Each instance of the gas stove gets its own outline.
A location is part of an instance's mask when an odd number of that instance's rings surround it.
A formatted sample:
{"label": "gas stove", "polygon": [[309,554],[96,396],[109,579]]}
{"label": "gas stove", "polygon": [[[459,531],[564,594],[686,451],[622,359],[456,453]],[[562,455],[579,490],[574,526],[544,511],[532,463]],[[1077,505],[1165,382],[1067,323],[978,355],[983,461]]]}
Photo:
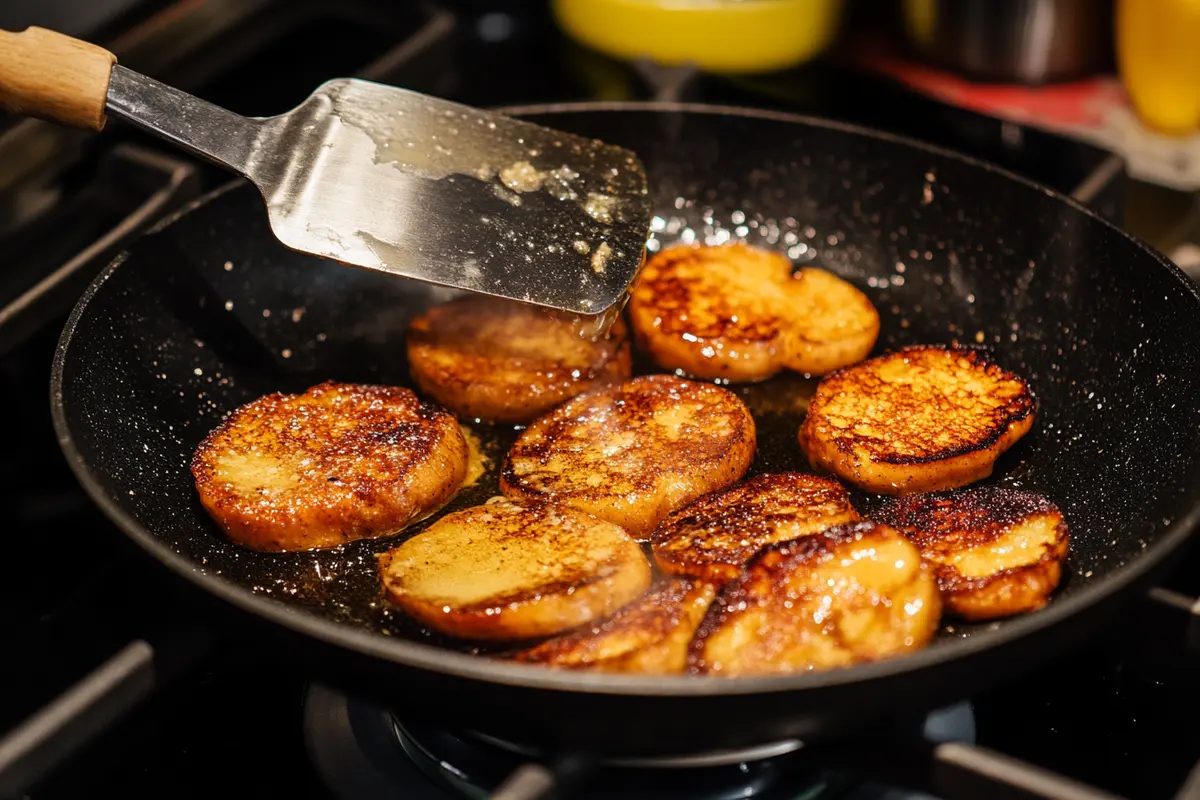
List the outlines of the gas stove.
{"label": "gas stove", "polygon": [[[211,610],[142,558],[84,496],[61,457],[50,422],[46,395],[51,355],[67,313],[83,288],[122,247],[150,225],[230,177],[117,123],[91,136],[36,122],[0,118],[0,387],[12,422],[0,460],[9,570],[0,586],[0,622],[9,674],[0,714],[0,794],[51,800],[110,793],[124,796],[354,798],[542,797],[552,782],[560,797],[817,798],[905,798],[922,789],[941,797],[1155,798],[1200,797],[1200,738],[1189,713],[1200,701],[1200,572],[1194,555],[1092,645],[962,704],[917,721],[924,744],[909,751],[871,752],[869,746],[805,747],[800,741],[658,761],[590,760],[586,754],[550,756],[519,745],[417,723],[354,696],[353,687],[325,686],[285,653],[267,651],[231,618],[217,647],[195,632]],[[780,109],[885,129],[975,155],[1071,195],[1121,225],[1136,219],[1145,188],[1126,181],[1121,159],[1095,147],[940,104],[830,59],[775,75],[732,79],[641,63],[623,64],[581,48],[558,32],[542,4],[490,2],[410,4],[369,0],[142,0],[125,3],[81,35],[106,45],[127,65],[241,113],[263,116],[286,110],[327,77],[355,75],[486,107],[594,100],[671,100]],[[120,717],[102,736],[90,736],[94,720]]]}

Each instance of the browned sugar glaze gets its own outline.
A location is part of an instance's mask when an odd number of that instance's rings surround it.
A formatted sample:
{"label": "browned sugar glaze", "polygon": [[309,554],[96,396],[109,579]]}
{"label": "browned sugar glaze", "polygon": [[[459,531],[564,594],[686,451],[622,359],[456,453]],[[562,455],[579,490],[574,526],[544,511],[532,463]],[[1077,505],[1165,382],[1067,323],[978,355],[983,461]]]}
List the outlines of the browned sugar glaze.
{"label": "browned sugar glaze", "polygon": [[924,647],[938,630],[941,603],[930,567],[922,561],[916,548],[891,528],[867,521],[838,526],[794,541],[769,545],[752,559],[740,577],[726,584],[698,629],[689,649],[689,669],[695,673],[732,676],[818,670],[890,658]]}
{"label": "browned sugar glaze", "polygon": [[566,399],[586,391],[627,379],[631,374],[630,349],[624,321],[618,319],[606,334],[595,338],[583,335],[581,323],[570,315],[499,298],[467,295],[430,309],[412,321],[405,340],[412,376],[421,391],[462,418],[499,422],[525,423]]}
{"label": "browned sugar glaze", "polygon": [[879,335],[879,315],[863,293],[827,271],[807,267],[794,272],[792,263],[779,253],[741,244],[719,246],[680,245],[656,253],[645,266],[629,303],[630,320],[638,341],[661,366],[699,378],[720,378],[738,382],[765,380],[785,368],[812,375],[822,374],[867,356]]}
{"label": "browned sugar glaze", "polygon": [[580,509],[620,525],[639,539],[645,539],[664,516],[699,496],[734,483],[744,475],[753,460],[756,443],[755,423],[746,406],[734,394],[720,387],[665,375],[650,375],[573,398],[533,422],[514,442],[501,469],[501,488],[506,497],[550,500]]}
{"label": "browned sugar glaze", "polygon": [[970,620],[992,619],[1032,611],[1045,606],[1060,580],[1069,545],[1068,527],[1058,507],[1037,493],[996,486],[983,486],[943,493],[906,496],[884,506],[874,517],[900,531],[920,548],[923,556],[935,565],[935,571],[947,611]]}
{"label": "browned sugar glaze", "polygon": [[442,517],[426,530],[380,556],[380,576],[390,599],[420,622],[447,635],[481,640],[519,640],[553,635],[611,614],[635,599],[650,585],[651,569],[642,549],[623,529],[578,510],[539,502],[516,502],[501,498]]}
{"label": "browned sugar glaze", "polygon": [[971,349],[931,345],[907,347],[843,369],[821,380],[799,432],[799,441],[814,467],[835,474],[865,490],[889,495],[955,488],[990,475],[995,460],[1032,427],[1036,404],[1027,382],[986,359],[981,352]]}
{"label": "browned sugar glaze", "polygon": [[455,418],[405,388],[325,382],[298,395],[270,394],[238,408],[203,440],[194,455],[191,466],[200,501],[216,522],[239,544],[262,551],[283,551],[333,547],[351,540],[394,533],[446,503],[462,483],[467,467],[467,445]]}
{"label": "browned sugar glaze", "polygon": [[858,519],[847,492],[839,483],[828,478],[802,473],[778,473],[760,475],[724,490],[703,496],[667,517],[651,536],[656,564],[665,572],[692,576],[722,583],[737,576],[746,562],[765,545],[789,540]]}

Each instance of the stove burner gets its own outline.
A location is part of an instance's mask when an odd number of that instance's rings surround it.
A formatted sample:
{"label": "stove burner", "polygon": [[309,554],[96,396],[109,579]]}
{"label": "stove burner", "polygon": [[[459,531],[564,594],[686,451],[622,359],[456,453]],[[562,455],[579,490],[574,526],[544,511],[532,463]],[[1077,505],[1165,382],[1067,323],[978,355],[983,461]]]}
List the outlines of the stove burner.
{"label": "stove burner", "polygon": [[[671,759],[606,759],[597,770],[576,770],[571,763],[558,763],[552,773],[565,776],[575,792],[567,791],[565,796],[583,798],[647,798],[713,800],[768,797],[771,790],[785,784],[790,787],[789,797],[810,799],[823,796],[826,782],[807,765],[801,766],[797,758],[788,758],[801,748],[800,742],[787,742],[774,745]],[[543,760],[526,748],[475,733],[460,735],[436,727],[396,722],[395,729],[401,745],[417,765],[434,780],[449,784],[466,797],[486,797],[525,765]]]}
{"label": "stove burner", "polygon": [[[516,772],[541,759],[533,749],[477,733],[457,733],[430,725],[400,721],[388,711],[326,686],[311,684],[305,698],[304,727],[307,749],[318,773],[338,800],[450,800],[454,798],[486,798]],[[575,772],[574,791],[562,794],[584,800],[591,798],[721,800],[737,798],[809,800],[852,793],[854,800],[916,800],[917,794],[863,783],[852,777],[830,773],[805,762],[801,742],[790,740],[754,747],[667,758],[605,759],[598,769]],[[926,719],[925,734],[932,740],[974,743],[974,714],[968,703],[933,713]],[[569,764],[558,764],[556,772],[573,772]]]}
{"label": "stove burner", "polygon": [[[799,750],[804,744],[799,740],[791,739],[752,747],[712,751],[685,756],[667,757],[619,758],[605,759],[604,764],[611,767],[653,769],[678,769],[738,765],[783,756]],[[504,740],[483,733],[473,732],[468,735],[491,746],[517,754],[529,759],[538,759],[542,755],[533,748]]]}

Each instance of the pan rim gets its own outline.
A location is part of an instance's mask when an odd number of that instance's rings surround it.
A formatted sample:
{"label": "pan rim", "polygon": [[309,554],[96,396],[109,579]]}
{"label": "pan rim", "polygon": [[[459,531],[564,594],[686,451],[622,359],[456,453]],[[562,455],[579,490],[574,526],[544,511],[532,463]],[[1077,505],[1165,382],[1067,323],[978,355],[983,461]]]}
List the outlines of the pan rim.
{"label": "pan rim", "polygon": [[[1200,522],[1200,489],[1193,489],[1188,512],[1174,520],[1142,554],[1093,586],[1086,586],[1036,612],[1008,620],[996,630],[888,660],[811,673],[735,678],[695,676],[647,676],[561,671],[534,665],[515,664],[457,652],[428,644],[385,637],[373,631],[334,622],[269,597],[258,596],[220,577],[199,571],[194,562],[171,549],[111,500],[79,451],[67,421],[62,386],[67,356],[75,331],[93,297],[131,254],[128,250],[119,254],[94,280],[76,303],[61,333],[52,364],[50,387],[52,420],[58,441],[70,468],[91,499],[140,548],[194,586],[235,607],[289,631],[360,656],[465,679],[531,689],[608,695],[692,697],[807,692],[869,684],[1002,648],[1030,635],[1050,630],[1093,605],[1147,578],[1186,542]],[[860,126],[796,114],[723,105],[664,102],[585,102],[506,106],[496,110],[516,115],[605,111],[668,112],[687,114],[718,114],[765,119],[847,132],[858,136],[889,141],[995,173],[1052,196],[1128,240],[1169,271],[1200,308],[1200,290],[1180,268],[1136,236],[1132,236],[1071,197],[1008,170],[964,154],[897,135]],[[250,185],[244,179],[235,179],[194,200],[153,226],[145,235],[159,231],[224,194]]]}

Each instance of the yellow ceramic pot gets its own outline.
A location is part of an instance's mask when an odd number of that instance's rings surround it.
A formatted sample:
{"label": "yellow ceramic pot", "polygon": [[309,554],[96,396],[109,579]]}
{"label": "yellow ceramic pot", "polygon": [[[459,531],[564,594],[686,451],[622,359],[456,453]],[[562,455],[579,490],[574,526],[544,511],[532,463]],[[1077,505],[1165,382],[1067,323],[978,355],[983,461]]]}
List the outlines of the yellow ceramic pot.
{"label": "yellow ceramic pot", "polygon": [[555,19],[569,36],[591,48],[624,61],[646,58],[668,67],[689,63],[713,73],[738,74],[769,72],[794,66],[818,56],[831,44],[841,18],[842,0],[551,0]]}

